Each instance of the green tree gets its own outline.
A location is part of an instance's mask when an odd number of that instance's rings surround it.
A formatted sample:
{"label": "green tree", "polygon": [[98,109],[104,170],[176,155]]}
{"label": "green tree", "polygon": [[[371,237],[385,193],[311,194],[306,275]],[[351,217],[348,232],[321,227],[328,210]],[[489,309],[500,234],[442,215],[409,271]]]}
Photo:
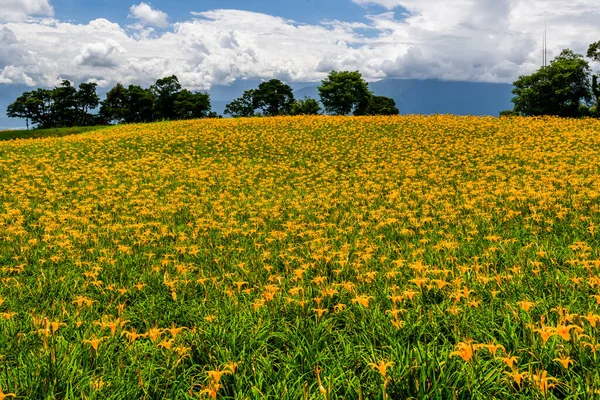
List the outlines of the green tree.
{"label": "green tree", "polygon": [[293,103],[291,107],[290,114],[293,115],[316,115],[320,114],[321,110],[321,106],[319,104],[317,100],[307,97],[302,100],[298,100]]}
{"label": "green tree", "polygon": [[81,83],[76,94],[76,98],[78,113],[79,116],[77,125],[84,126],[91,125],[95,122],[95,118],[92,117],[89,112],[98,107],[100,100],[96,92],[97,84],[95,83]]}
{"label": "green tree", "polygon": [[366,114],[372,95],[368,88],[368,84],[362,77],[359,71],[331,71],[318,88],[321,100],[326,112],[337,115],[348,115],[352,113],[355,115],[362,115]]}
{"label": "green tree", "polygon": [[107,92],[105,100],[101,104],[99,113],[106,121],[117,123],[124,122],[127,112],[126,107],[128,103],[128,91],[122,84],[118,83]]}
{"label": "green tree", "polygon": [[142,123],[154,121],[155,117],[154,111],[155,105],[155,98],[153,92],[149,89],[145,89],[137,85],[131,85],[126,89],[122,84],[118,83],[117,85],[107,92],[105,100],[101,103],[100,115],[108,121],[118,123]]}
{"label": "green tree", "polygon": [[370,100],[367,112],[368,115],[398,115],[399,111],[395,104],[395,100],[389,97],[381,96],[372,96]]}
{"label": "green tree", "polygon": [[[592,115],[595,117],[600,117],[600,76],[595,74],[592,77],[592,84],[591,88],[594,99],[594,107],[590,110]],[[588,47],[587,57],[595,61],[600,63],[600,41],[593,43]]]}
{"label": "green tree", "polygon": [[547,66],[541,68],[533,74],[528,76],[521,76],[514,84],[513,96],[514,111],[523,115],[554,115],[566,117],[576,117],[581,116],[587,101],[591,99],[590,76],[590,68],[588,63],[581,55],[577,54],[566,48]]}
{"label": "green tree", "polygon": [[253,105],[257,108],[261,109],[263,115],[268,116],[273,116],[289,114],[291,110],[291,107],[294,102],[293,90],[290,86],[277,79],[272,79],[266,82],[262,82],[253,93]]}
{"label": "green tree", "polygon": [[54,126],[55,119],[53,115],[53,108],[54,100],[53,91],[46,89],[40,88],[30,93],[32,94],[27,101],[27,105],[31,111],[31,122],[37,125],[38,128],[50,128]]}
{"label": "green tree", "polygon": [[31,101],[32,93],[30,92],[25,92],[20,96],[11,104],[7,108],[7,116],[10,118],[21,118],[26,119],[26,126],[29,131],[29,122],[34,115],[34,109],[33,105]]}
{"label": "green tree", "polygon": [[73,126],[76,124],[77,116],[77,89],[67,80],[63,80],[60,86],[56,87],[52,90],[52,96],[53,100],[52,109],[53,126],[58,127]]}
{"label": "green tree", "polygon": [[174,75],[159,79],[150,88],[154,95],[156,100],[155,103],[155,111],[157,119],[162,119],[171,120],[176,118],[175,103],[178,95],[182,88],[177,77]]}
{"label": "green tree", "polygon": [[225,106],[224,113],[230,115],[234,117],[250,117],[255,115],[255,109],[258,108],[254,95],[256,89],[249,89],[251,90],[246,90],[240,98],[234,100]]}
{"label": "green tree", "polygon": [[178,119],[191,119],[204,118],[208,117],[211,110],[210,98],[207,93],[193,93],[186,89],[185,89],[178,93],[177,99],[174,104],[175,113]]}
{"label": "green tree", "polygon": [[145,123],[155,121],[155,115],[154,111],[155,107],[155,98],[153,93],[150,89],[146,89],[136,85],[130,85],[125,91],[125,109],[124,111],[123,122],[130,123]]}

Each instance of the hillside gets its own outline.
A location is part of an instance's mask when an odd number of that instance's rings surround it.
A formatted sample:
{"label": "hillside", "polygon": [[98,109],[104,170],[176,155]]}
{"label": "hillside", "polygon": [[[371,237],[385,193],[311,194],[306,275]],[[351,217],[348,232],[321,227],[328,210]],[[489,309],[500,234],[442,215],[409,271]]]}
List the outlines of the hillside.
{"label": "hillside", "polygon": [[0,398],[9,392],[22,399],[216,399],[503,399],[593,398],[600,390],[600,371],[595,353],[600,349],[600,253],[598,246],[600,183],[600,120],[588,119],[459,117],[451,116],[333,117],[320,116],[197,120],[118,126],[83,134],[49,138],[0,142],[0,305]]}

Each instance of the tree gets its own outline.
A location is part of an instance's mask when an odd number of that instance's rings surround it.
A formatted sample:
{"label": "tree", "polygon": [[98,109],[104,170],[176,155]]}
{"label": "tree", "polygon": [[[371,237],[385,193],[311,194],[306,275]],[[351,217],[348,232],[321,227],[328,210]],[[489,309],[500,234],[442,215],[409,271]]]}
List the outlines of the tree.
{"label": "tree", "polygon": [[370,100],[366,115],[398,115],[399,111],[395,104],[395,100],[389,97],[381,96],[372,96]]}
{"label": "tree", "polygon": [[162,119],[171,120],[176,118],[175,107],[175,102],[179,93],[182,90],[178,78],[174,75],[164,78],[158,79],[155,84],[150,87],[155,97],[155,110],[157,119]]}
{"label": "tree", "polygon": [[226,105],[224,112],[226,114],[228,114],[234,117],[250,117],[255,115],[254,110],[258,108],[254,97],[255,89],[245,90],[242,97],[234,100],[230,103]]}
{"label": "tree", "polygon": [[76,94],[76,99],[79,118],[78,125],[82,126],[94,124],[94,118],[88,112],[98,107],[100,100],[96,92],[97,84],[92,82],[93,83],[82,83],[79,85],[79,89]]}
{"label": "tree", "polygon": [[11,104],[7,108],[7,116],[10,118],[22,118],[26,119],[26,126],[29,131],[29,120],[33,117],[34,113],[34,109],[31,100],[32,92],[25,92],[20,96]]}
{"label": "tree", "polygon": [[76,124],[77,104],[77,89],[67,80],[63,80],[60,86],[56,87],[52,90],[52,95],[53,101],[52,108],[53,126],[60,127],[69,126],[73,126]]}
{"label": "tree", "polygon": [[331,71],[318,88],[321,100],[326,112],[337,115],[347,115],[351,113],[355,115],[365,115],[372,95],[368,88],[368,84],[362,77],[359,71]]}
{"label": "tree", "polygon": [[294,102],[293,90],[290,86],[277,79],[272,79],[266,82],[262,82],[253,93],[253,106],[262,110],[263,115],[268,116],[273,116],[289,114],[291,110],[291,107]]}
{"label": "tree", "polygon": [[193,93],[185,88],[178,94],[177,99],[174,104],[175,113],[178,119],[188,119],[207,118],[211,110],[210,98],[207,93]]}
{"label": "tree", "polygon": [[53,113],[53,108],[54,100],[53,91],[40,88],[30,93],[32,94],[27,101],[27,106],[31,111],[31,122],[37,125],[38,128],[52,128],[55,120]]}
{"label": "tree", "polygon": [[[596,117],[600,117],[600,75],[592,75],[592,84],[591,88],[595,101],[594,107],[590,111],[592,116]],[[600,41],[593,43],[588,47],[587,57],[595,61],[600,63]]]}
{"label": "tree", "polygon": [[124,121],[127,113],[126,105],[128,104],[127,89],[122,84],[118,83],[114,87],[107,92],[105,100],[101,104],[99,114],[105,119],[110,122],[114,122],[119,123]]}
{"label": "tree", "polygon": [[600,62],[600,41],[590,44],[589,49],[588,47],[587,57],[597,62]]}
{"label": "tree", "polygon": [[588,62],[584,60],[583,56],[575,53],[566,48],[547,66],[541,68],[533,74],[528,76],[521,76],[514,84],[515,88],[512,93],[516,96],[511,100],[514,104],[514,111],[523,115],[554,115],[566,117],[577,117],[582,115],[582,110],[591,97],[590,82],[590,68]]}
{"label": "tree", "polygon": [[306,97],[302,100],[298,100],[293,103],[291,107],[290,114],[293,115],[317,115],[321,113],[321,108],[317,100],[310,98]]}
{"label": "tree", "polygon": [[129,123],[145,123],[155,121],[155,102],[156,100],[153,93],[150,89],[145,89],[137,85],[130,85],[125,91],[125,103],[124,122]]}

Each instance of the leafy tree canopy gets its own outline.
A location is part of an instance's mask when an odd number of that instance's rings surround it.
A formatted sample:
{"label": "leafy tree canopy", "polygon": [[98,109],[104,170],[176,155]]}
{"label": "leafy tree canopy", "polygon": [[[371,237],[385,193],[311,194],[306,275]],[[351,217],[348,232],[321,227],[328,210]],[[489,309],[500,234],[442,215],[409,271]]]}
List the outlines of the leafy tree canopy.
{"label": "leafy tree canopy", "polygon": [[262,111],[263,115],[268,116],[273,116],[289,114],[291,110],[291,107],[294,102],[293,90],[290,86],[277,79],[272,79],[268,81],[260,84],[253,94],[254,105]]}
{"label": "leafy tree canopy", "polygon": [[246,90],[240,98],[234,100],[225,106],[224,113],[230,115],[234,117],[250,117],[255,115],[255,109],[258,108],[256,100],[254,95],[256,91],[255,89],[249,89],[251,90]]}
{"label": "leafy tree canopy", "polygon": [[158,79],[155,84],[150,87],[155,97],[155,110],[158,119],[168,119],[166,120],[176,119],[175,104],[178,95],[182,88],[177,77],[174,75],[164,78]]}
{"label": "leafy tree canopy", "polygon": [[395,100],[389,97],[381,96],[372,96],[370,100],[368,108],[366,114],[371,115],[398,115],[399,111],[395,104]]}
{"label": "leafy tree canopy", "polygon": [[362,77],[359,71],[331,71],[318,88],[321,100],[326,112],[337,115],[348,115],[352,113],[355,115],[366,115],[372,95],[368,88],[368,84]]}
{"label": "leafy tree canopy", "polygon": [[581,55],[566,49],[547,66],[541,68],[533,74],[528,76],[521,76],[514,84],[513,97],[514,111],[523,115],[554,115],[566,117],[576,117],[581,116],[586,103],[591,99],[590,79],[591,71],[588,63]]}
{"label": "leafy tree canopy", "polygon": [[302,100],[298,100],[293,103],[291,107],[290,114],[293,115],[316,115],[320,114],[321,110],[321,106],[317,100],[310,98],[306,97]]}
{"label": "leafy tree canopy", "polygon": [[186,89],[183,89],[178,95],[174,103],[174,110],[178,119],[185,119],[204,118],[208,117],[211,109],[210,98],[207,93],[193,93]]}

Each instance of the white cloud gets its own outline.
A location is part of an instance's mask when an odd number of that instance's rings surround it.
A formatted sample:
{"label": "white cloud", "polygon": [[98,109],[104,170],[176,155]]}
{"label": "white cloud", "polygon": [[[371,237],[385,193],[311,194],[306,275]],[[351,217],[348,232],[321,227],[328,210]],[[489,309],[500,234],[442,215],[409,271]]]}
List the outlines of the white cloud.
{"label": "white cloud", "polygon": [[54,11],[48,0],[3,0],[0,9],[0,22],[5,21],[20,21],[24,20],[29,16],[54,16]]}
{"label": "white cloud", "polygon": [[[236,79],[276,77],[294,81],[319,81],[332,69],[360,70],[367,79],[374,80],[386,77],[425,78],[497,82],[512,82],[521,74],[533,72],[541,63],[541,43],[544,19],[548,20],[548,38],[551,58],[567,46],[583,54],[589,43],[600,40],[597,27],[600,16],[600,5],[594,0],[573,0],[567,4],[560,0],[373,0],[391,11],[370,15],[367,5],[365,22],[326,21],[319,24],[302,24],[283,18],[240,10],[213,10],[194,14],[192,19],[174,24],[168,29],[154,31],[149,21],[138,15],[137,27],[124,28],[105,19],[97,19],[86,24],[67,23],[54,20],[32,20],[0,24],[0,69],[10,66],[18,68],[38,85],[51,85],[63,78],[79,81],[94,79],[108,86],[116,83],[149,85],[159,77],[176,74],[184,85],[192,89],[208,89],[213,85],[230,83]],[[10,69],[2,79],[6,83],[15,72]]]}
{"label": "white cloud", "polygon": [[25,73],[22,67],[17,67],[10,65],[3,68],[0,74],[0,83],[13,84],[23,84],[29,86],[34,86],[35,84],[34,80]]}
{"label": "white cloud", "polygon": [[75,59],[76,64],[83,66],[98,67],[113,67],[118,65],[117,56],[120,54],[125,53],[125,51],[116,40],[109,39],[108,41],[89,44],[84,47],[79,55]]}
{"label": "white cloud", "polygon": [[169,24],[167,21],[168,15],[162,11],[153,9],[149,4],[142,2],[140,4],[131,6],[130,11],[130,17],[133,18],[139,19],[142,24],[145,25],[155,26],[161,28],[166,28]]}

